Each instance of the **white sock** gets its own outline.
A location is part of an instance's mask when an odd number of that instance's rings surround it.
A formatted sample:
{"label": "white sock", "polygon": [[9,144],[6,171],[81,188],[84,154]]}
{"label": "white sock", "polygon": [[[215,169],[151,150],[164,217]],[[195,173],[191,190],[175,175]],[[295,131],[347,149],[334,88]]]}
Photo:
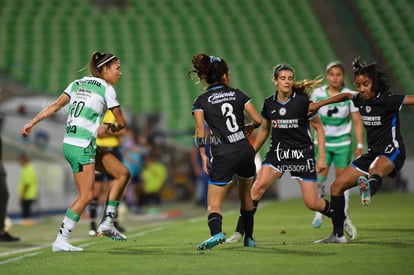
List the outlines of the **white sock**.
{"label": "white sock", "polygon": [[102,222],[107,225],[112,225],[114,220],[116,216],[117,207],[109,205],[106,206],[104,221]]}
{"label": "white sock", "polygon": [[57,236],[56,241],[67,241],[72,231],[75,227],[76,226],[76,222],[65,216],[63,220],[62,224],[59,230],[59,232]]}

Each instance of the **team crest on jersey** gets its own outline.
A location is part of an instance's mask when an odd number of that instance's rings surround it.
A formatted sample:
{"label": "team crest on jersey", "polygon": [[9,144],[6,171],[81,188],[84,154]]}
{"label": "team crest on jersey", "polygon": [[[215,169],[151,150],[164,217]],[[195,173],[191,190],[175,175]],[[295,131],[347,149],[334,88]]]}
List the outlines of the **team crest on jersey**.
{"label": "team crest on jersey", "polygon": [[280,108],[279,111],[279,115],[283,116],[286,115],[286,108]]}
{"label": "team crest on jersey", "polygon": [[370,113],[372,110],[371,106],[365,106],[365,111],[368,113]]}

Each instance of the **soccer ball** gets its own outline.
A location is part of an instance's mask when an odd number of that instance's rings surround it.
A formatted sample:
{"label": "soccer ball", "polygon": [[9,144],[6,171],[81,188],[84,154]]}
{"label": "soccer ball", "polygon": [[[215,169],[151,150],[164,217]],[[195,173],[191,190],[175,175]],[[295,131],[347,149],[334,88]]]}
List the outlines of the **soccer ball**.
{"label": "soccer ball", "polygon": [[4,222],[4,229],[6,232],[10,230],[13,226],[13,224],[12,220],[8,217],[6,215]]}

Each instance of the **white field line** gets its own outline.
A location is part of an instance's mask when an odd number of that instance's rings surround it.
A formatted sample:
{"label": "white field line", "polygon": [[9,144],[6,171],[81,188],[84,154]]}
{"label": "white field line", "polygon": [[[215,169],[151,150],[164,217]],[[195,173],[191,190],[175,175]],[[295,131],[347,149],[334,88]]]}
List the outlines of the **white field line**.
{"label": "white field line", "polygon": [[[28,254],[8,259],[0,262],[0,265],[7,264],[7,263],[16,262],[28,257],[36,256],[37,255],[42,254],[42,252],[36,252]],[[41,246],[33,247],[28,249],[24,249],[10,253],[8,252],[0,254],[0,256],[5,256],[22,252],[27,252],[33,250],[49,247],[51,245],[44,245],[46,246]],[[165,229],[162,227],[158,227],[147,231],[140,232],[136,234],[128,236],[129,238],[132,237],[137,237],[145,235],[149,233],[159,231]],[[99,242],[90,242],[83,244],[79,245],[79,247],[87,247],[95,244]]]}
{"label": "white field line", "polygon": [[[0,257],[5,256],[9,256],[13,254],[28,252],[35,250],[41,249],[49,247],[52,247],[52,244],[47,244],[49,245],[41,245],[24,249],[18,250],[13,251],[9,252],[0,253]],[[79,246],[79,247],[83,247],[88,246],[92,244],[97,243],[95,242],[91,243],[88,243],[80,245]],[[72,241],[70,242],[75,242],[83,240],[79,238],[75,238],[70,240]]]}
{"label": "white field line", "polygon": [[37,246],[29,248],[19,250],[15,251],[9,252],[0,253],[0,257],[3,256],[8,256],[14,254],[25,252],[29,252],[34,250],[43,249],[41,248],[51,247],[51,245],[44,245],[40,246]]}
{"label": "white field line", "polygon": [[89,242],[91,243],[80,244],[79,247],[83,247],[81,248],[86,247],[87,247],[95,244],[99,242]]}
{"label": "white field line", "polygon": [[164,227],[159,227],[149,230],[137,233],[132,235],[128,235],[128,238],[131,238],[143,236],[149,233],[160,231],[164,229]]}
{"label": "white field line", "polygon": [[7,264],[7,263],[16,262],[25,258],[35,256],[43,253],[41,252],[36,252],[28,254],[13,258],[8,259],[4,261],[0,262],[0,265]]}
{"label": "white field line", "polygon": [[[8,256],[8,255],[31,251],[48,247],[52,246],[50,245],[45,245],[41,246],[38,246],[26,249],[10,252],[1,253],[0,256]],[[12,262],[14,262],[18,261],[27,257],[31,257],[40,254],[42,254],[42,252],[35,252],[33,253],[24,255],[13,258],[8,259],[4,261],[0,262],[0,265]],[[128,236],[128,238],[131,238],[143,236],[149,233],[160,231],[164,229],[164,227],[158,227],[153,229],[141,232],[131,235]],[[189,220],[190,223],[194,223],[202,220],[206,218],[204,215],[203,216],[195,218]],[[98,242],[89,242],[91,243],[87,243],[79,245],[81,247],[85,247],[96,244]],[[233,214],[236,210],[237,209],[232,209],[234,210],[230,210],[223,213],[225,215]],[[260,208],[268,204],[267,202],[260,204]]]}

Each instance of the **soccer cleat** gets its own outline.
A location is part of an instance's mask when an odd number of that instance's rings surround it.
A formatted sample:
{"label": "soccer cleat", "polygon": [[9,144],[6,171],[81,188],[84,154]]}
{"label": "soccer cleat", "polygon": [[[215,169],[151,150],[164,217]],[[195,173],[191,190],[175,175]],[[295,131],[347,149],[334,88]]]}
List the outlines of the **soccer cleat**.
{"label": "soccer cleat", "polygon": [[322,239],[314,242],[315,244],[330,243],[339,243],[343,244],[347,243],[347,240],[345,236],[342,236],[340,237],[335,234],[331,234],[328,238]]}
{"label": "soccer cleat", "polygon": [[0,235],[0,242],[15,242],[20,240],[20,238],[19,237],[15,237],[11,235],[7,232],[4,232],[4,233]]}
{"label": "soccer cleat", "polygon": [[247,247],[256,247],[255,240],[254,242],[253,238],[245,238],[244,241],[244,246]]}
{"label": "soccer cleat", "polygon": [[234,232],[231,237],[227,239],[226,242],[231,243],[239,242],[243,239],[243,235],[242,234],[238,232]]}
{"label": "soccer cleat", "polygon": [[354,225],[353,225],[351,220],[347,218],[344,222],[344,230],[347,235],[348,235],[351,240],[355,240],[355,239],[357,235],[357,230]]}
{"label": "soccer cleat", "polygon": [[211,237],[197,246],[196,250],[205,250],[210,249],[219,244],[221,244],[225,242],[226,240],[226,238],[222,232],[220,232]]}
{"label": "soccer cleat", "polygon": [[83,248],[73,246],[66,241],[56,241],[53,243],[52,250],[54,252],[76,252],[83,251]]}
{"label": "soccer cleat", "polygon": [[319,212],[315,212],[315,214],[314,218],[312,222],[312,227],[316,229],[316,228],[320,228],[322,224],[323,215]]}
{"label": "soccer cleat", "polygon": [[358,186],[360,191],[361,197],[361,203],[366,206],[367,204],[368,206],[371,202],[371,197],[369,180],[365,177],[364,176],[360,176],[358,179]]}
{"label": "soccer cleat", "polygon": [[114,240],[127,240],[127,237],[120,232],[111,224],[110,225],[102,223],[103,224],[100,224],[97,230],[97,236],[101,237],[104,236],[108,237]]}

